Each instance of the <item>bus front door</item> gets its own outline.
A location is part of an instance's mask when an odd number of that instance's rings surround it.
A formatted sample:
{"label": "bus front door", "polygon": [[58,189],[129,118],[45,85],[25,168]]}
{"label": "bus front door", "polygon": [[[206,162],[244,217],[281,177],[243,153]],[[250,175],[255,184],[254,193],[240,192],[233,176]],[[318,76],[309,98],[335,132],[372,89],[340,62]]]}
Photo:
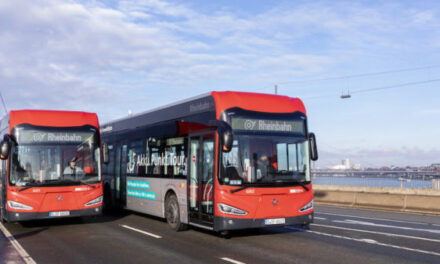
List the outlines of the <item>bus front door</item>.
{"label": "bus front door", "polygon": [[202,225],[202,226],[212,228],[213,224],[214,207],[213,206],[214,176],[215,154],[214,149],[215,135],[214,133],[189,136],[190,164],[189,168],[188,187],[189,215],[189,222],[193,224]]}
{"label": "bus front door", "polygon": [[7,179],[7,170],[6,166],[7,162],[3,160],[0,160],[0,222],[3,222],[4,219],[3,218],[6,214],[6,197]]}
{"label": "bus front door", "polygon": [[127,159],[128,161],[127,154],[127,145],[128,144],[124,143],[122,145],[118,146],[116,153],[116,164],[115,168],[116,184],[116,198],[119,202],[120,205],[124,207],[126,204],[126,181]]}

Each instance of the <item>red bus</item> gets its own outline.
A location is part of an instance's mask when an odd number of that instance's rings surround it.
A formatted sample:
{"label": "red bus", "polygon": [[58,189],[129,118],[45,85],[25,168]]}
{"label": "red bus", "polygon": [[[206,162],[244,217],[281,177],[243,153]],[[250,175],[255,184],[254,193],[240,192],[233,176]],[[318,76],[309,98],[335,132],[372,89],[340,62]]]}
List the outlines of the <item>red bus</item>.
{"label": "red bus", "polygon": [[314,134],[308,132],[306,111],[301,99],[275,95],[238,92],[212,92],[207,94],[133,116],[117,120],[101,126],[102,139],[109,148],[109,163],[103,167],[105,201],[127,209],[165,218],[173,229],[180,230],[189,225],[216,231],[290,225],[307,225],[313,221],[313,196],[310,172],[310,160],[317,160],[316,140]]}
{"label": "red bus", "polygon": [[17,111],[11,111],[0,122],[0,132],[4,136],[1,145],[0,156],[2,160],[0,164],[0,193],[1,221],[19,221],[48,218],[83,216],[101,214],[103,201],[99,125],[97,115],[93,113],[65,111],[29,110],[21,110]]}

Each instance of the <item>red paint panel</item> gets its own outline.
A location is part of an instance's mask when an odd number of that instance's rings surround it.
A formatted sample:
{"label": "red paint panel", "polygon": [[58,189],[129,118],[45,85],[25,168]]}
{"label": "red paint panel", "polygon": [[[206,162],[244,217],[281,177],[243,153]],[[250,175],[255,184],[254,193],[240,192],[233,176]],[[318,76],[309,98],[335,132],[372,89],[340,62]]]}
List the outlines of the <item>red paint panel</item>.
{"label": "red paint panel", "polygon": [[258,93],[236,92],[225,91],[227,92],[212,92],[211,94],[214,99],[216,107],[216,115],[218,119],[222,112],[230,108],[237,107],[247,110],[274,113],[290,113],[298,111],[302,112],[306,115],[306,111],[303,102],[298,98],[292,98],[285,96]]}
{"label": "red paint panel", "polygon": [[87,125],[91,125],[99,129],[99,125],[97,116],[95,113],[91,113],[75,111],[63,111],[41,110],[11,110],[10,113],[10,132],[16,125],[25,124],[30,124],[38,126],[65,127],[74,127]]}
{"label": "red paint panel", "polygon": [[99,204],[93,206],[87,207],[84,204],[98,197],[103,195],[102,190],[102,183],[93,185],[97,188],[93,188],[87,185],[58,187],[35,187],[19,192],[17,191],[22,187],[9,187],[7,194],[8,200],[15,201],[33,207],[33,210],[20,210],[12,209],[8,207],[8,211],[21,212],[40,212],[63,211],[68,211],[86,209],[103,205]]}
{"label": "red paint panel", "polygon": [[209,127],[205,125],[197,123],[191,122],[186,122],[178,121],[178,134],[181,135],[186,135],[192,132],[197,132],[197,131],[209,129]]}
{"label": "red paint panel", "polygon": [[[250,219],[261,219],[300,216],[298,215],[308,214],[313,211],[299,212],[301,208],[313,199],[312,184],[308,185],[309,191],[305,191],[302,187],[298,186],[291,187],[269,188],[255,188],[251,187],[235,193],[230,193],[230,191],[239,187],[224,186],[218,185],[215,194],[215,203],[224,203],[248,212],[247,216],[240,216],[225,214],[221,213],[215,205],[215,215],[224,217]],[[275,198],[277,202],[273,202]],[[292,194],[291,190],[294,190]]]}

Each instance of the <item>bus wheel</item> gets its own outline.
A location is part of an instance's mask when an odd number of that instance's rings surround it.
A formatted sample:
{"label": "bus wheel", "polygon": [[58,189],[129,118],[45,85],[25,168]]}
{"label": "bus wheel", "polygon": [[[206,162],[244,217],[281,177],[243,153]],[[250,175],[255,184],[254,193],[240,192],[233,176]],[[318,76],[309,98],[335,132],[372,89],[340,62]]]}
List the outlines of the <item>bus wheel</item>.
{"label": "bus wheel", "polygon": [[225,239],[230,239],[232,236],[230,231],[221,231],[219,234],[221,235],[219,236]]}
{"label": "bus wheel", "polygon": [[111,207],[112,207],[111,198],[111,191],[107,184],[104,189],[103,200],[103,209],[106,211],[110,211]]}
{"label": "bus wheel", "polygon": [[180,222],[180,211],[178,202],[177,197],[173,194],[171,194],[166,201],[165,211],[165,215],[167,222],[172,229],[176,231],[181,231],[185,229],[186,229],[186,225]]}
{"label": "bus wheel", "polygon": [[1,209],[0,210],[0,222],[2,223],[6,223],[7,222],[4,216],[4,212],[3,211],[5,210]]}
{"label": "bus wheel", "polygon": [[308,224],[301,224],[301,228],[304,229],[308,229],[306,230],[310,229],[310,225]]}

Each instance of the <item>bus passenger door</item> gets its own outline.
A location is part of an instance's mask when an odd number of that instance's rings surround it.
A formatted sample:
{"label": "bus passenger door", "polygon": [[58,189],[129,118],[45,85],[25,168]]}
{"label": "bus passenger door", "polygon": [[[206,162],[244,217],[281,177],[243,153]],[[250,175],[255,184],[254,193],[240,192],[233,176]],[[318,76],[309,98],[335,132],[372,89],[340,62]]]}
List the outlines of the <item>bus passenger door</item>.
{"label": "bus passenger door", "polygon": [[[0,210],[2,210],[2,212],[0,212],[0,217],[6,213],[6,198],[7,178],[7,169],[6,167],[7,161],[3,160],[0,160]],[[3,219],[0,219],[0,223],[1,221]]]}
{"label": "bus passenger door", "polygon": [[120,203],[120,205],[125,206],[126,204],[126,181],[127,159],[128,161],[127,154],[127,145],[126,143],[122,143],[121,145],[117,147],[116,154],[116,163],[115,170],[116,180],[116,197],[117,199]]}
{"label": "bus passenger door", "polygon": [[189,212],[189,221],[193,223],[199,224],[210,227],[213,227],[213,215],[214,211],[213,202],[215,158],[214,154],[215,138],[215,134],[213,133],[191,136],[189,137],[189,164],[188,190]]}

